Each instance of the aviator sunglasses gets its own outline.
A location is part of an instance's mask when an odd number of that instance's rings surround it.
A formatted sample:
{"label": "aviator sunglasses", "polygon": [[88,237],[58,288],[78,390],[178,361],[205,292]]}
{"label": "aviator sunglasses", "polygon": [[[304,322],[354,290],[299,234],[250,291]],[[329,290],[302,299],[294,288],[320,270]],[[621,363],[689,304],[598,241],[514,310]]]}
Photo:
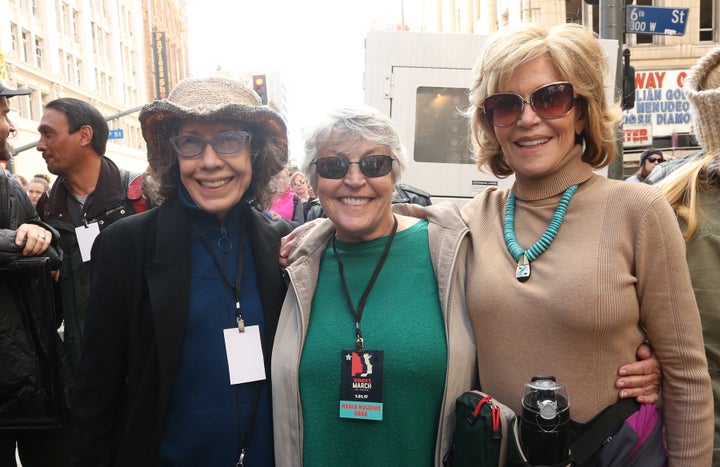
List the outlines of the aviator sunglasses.
{"label": "aviator sunglasses", "polygon": [[504,127],[511,126],[520,119],[526,103],[530,105],[535,113],[543,119],[555,119],[563,117],[568,114],[574,105],[575,101],[573,85],[568,82],[555,82],[541,86],[532,92],[529,99],[525,99],[517,93],[499,93],[488,96],[483,102],[483,112],[488,122],[495,127]]}
{"label": "aviator sunglasses", "polygon": [[237,154],[244,148],[250,136],[247,132],[241,131],[228,131],[219,133],[208,140],[195,135],[183,135],[171,137],[170,142],[172,146],[179,155],[185,158],[193,158],[202,154],[208,144],[212,147],[216,154],[228,156]]}
{"label": "aviator sunglasses", "polygon": [[365,177],[372,178],[382,177],[390,172],[392,168],[392,162],[397,159],[390,156],[384,155],[370,155],[361,158],[358,162],[352,162],[343,157],[326,157],[318,159],[312,163],[316,166],[318,175],[324,178],[331,179],[339,179],[344,177],[349,170],[351,164],[357,164],[361,172]]}
{"label": "aviator sunglasses", "polygon": [[665,162],[665,159],[661,158],[651,157],[647,157],[649,158],[645,159],[651,163],[660,163]]}

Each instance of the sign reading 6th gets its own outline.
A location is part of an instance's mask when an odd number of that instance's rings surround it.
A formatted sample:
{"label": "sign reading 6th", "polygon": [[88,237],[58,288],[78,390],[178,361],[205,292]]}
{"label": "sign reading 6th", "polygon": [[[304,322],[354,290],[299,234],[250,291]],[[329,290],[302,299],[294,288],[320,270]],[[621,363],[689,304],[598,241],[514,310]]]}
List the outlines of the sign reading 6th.
{"label": "sign reading 6th", "polygon": [[657,6],[628,6],[626,12],[626,27],[625,31],[629,33],[659,35],[684,35],[686,27],[689,8],[656,7]]}

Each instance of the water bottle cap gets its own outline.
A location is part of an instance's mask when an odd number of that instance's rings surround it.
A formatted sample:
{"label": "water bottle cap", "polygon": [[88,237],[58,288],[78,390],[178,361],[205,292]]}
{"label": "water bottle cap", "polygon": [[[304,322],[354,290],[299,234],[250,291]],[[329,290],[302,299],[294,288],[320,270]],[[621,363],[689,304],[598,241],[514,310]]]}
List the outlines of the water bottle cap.
{"label": "water bottle cap", "polygon": [[538,404],[540,407],[539,414],[542,418],[546,420],[550,420],[554,419],[557,415],[557,403],[549,400],[539,401]]}

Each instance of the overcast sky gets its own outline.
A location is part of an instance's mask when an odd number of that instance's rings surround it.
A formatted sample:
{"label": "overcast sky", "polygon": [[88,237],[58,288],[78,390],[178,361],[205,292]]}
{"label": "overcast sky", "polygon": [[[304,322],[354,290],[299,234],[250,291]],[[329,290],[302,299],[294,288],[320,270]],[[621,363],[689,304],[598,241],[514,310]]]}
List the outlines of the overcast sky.
{"label": "overcast sky", "polygon": [[238,0],[187,0],[189,37],[190,67],[192,76],[205,76],[219,67],[229,71],[277,71],[281,73],[287,93],[291,150],[291,157],[300,159],[300,129],[317,118],[327,109],[338,105],[363,102],[364,40],[374,18],[400,22],[400,0],[366,0],[362,2],[339,0]]}

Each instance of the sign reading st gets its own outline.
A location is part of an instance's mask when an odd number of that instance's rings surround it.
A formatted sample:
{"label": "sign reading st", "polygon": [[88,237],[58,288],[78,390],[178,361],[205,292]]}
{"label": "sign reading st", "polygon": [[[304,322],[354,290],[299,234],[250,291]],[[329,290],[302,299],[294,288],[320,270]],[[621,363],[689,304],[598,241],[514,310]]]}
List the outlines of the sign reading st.
{"label": "sign reading st", "polygon": [[110,129],[109,132],[108,139],[122,139],[124,138],[124,134],[123,129]]}
{"label": "sign reading st", "polygon": [[628,5],[626,8],[626,27],[625,31],[628,33],[662,35],[684,35],[686,27],[689,8],[655,7],[657,6],[640,6]]}

